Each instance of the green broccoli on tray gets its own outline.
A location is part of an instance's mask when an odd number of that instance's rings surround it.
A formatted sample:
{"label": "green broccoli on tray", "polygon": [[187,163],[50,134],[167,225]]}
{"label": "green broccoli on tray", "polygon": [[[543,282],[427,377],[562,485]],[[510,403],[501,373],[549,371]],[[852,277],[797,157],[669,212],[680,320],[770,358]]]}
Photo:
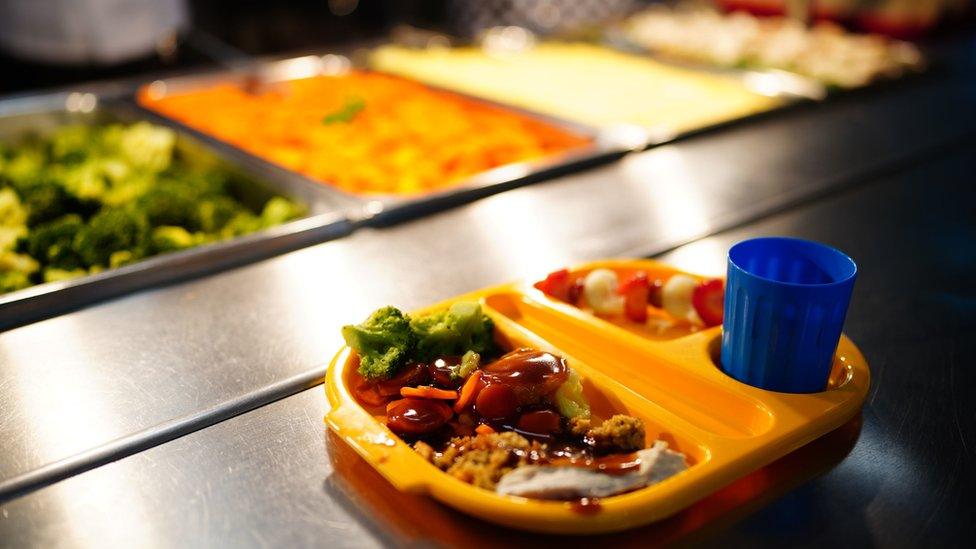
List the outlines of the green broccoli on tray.
{"label": "green broccoli on tray", "polygon": [[424,362],[439,357],[454,355],[467,357],[489,354],[494,350],[493,329],[492,320],[482,312],[481,306],[474,302],[456,302],[446,309],[426,315],[411,317],[391,305],[374,311],[367,320],[361,324],[344,326],[341,331],[346,344],[357,352],[360,358],[359,373],[368,380],[386,379],[392,377],[410,361]]}
{"label": "green broccoli on tray", "polygon": [[69,279],[118,267],[152,256],[228,239],[289,221],[304,214],[304,207],[278,195],[258,203],[237,195],[233,175],[207,161],[179,151],[174,131],[143,122],[130,125],[64,126],[48,137],[26,136],[17,144],[0,145],[0,294],[42,283]]}

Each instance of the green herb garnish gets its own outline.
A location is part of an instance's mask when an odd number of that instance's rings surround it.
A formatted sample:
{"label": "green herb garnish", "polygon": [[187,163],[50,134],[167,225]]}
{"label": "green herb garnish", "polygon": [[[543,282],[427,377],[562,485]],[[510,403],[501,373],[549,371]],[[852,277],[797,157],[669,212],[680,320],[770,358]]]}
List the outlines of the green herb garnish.
{"label": "green herb garnish", "polygon": [[335,111],[325,116],[322,121],[323,124],[346,123],[352,121],[365,107],[365,101],[357,97],[347,98],[342,107]]}

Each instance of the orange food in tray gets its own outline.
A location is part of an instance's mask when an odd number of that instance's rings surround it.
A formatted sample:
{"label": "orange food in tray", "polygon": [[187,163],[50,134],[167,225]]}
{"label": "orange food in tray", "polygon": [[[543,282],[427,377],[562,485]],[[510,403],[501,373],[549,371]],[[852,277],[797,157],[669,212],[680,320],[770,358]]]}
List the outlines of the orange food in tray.
{"label": "orange food in tray", "polygon": [[385,74],[353,70],[343,74],[284,81],[257,92],[248,92],[232,82],[155,98],[148,87],[140,91],[139,100],[142,105],[284,167],[355,194],[417,194],[443,189],[481,172],[505,165],[554,155],[590,144],[590,139],[523,114]]}

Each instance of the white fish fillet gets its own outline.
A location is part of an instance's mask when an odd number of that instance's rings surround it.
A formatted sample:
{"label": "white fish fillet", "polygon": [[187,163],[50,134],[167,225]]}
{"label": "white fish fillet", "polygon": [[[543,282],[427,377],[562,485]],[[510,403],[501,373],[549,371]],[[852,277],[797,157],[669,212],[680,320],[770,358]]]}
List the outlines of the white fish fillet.
{"label": "white fish fillet", "polygon": [[630,491],[659,482],[686,469],[687,465],[684,454],[670,450],[666,442],[658,440],[651,447],[637,452],[641,462],[637,471],[620,475],[614,475],[572,466],[530,466],[520,467],[508,473],[502,477],[496,487],[497,493],[544,499],[571,499],[587,497],[605,497]]}

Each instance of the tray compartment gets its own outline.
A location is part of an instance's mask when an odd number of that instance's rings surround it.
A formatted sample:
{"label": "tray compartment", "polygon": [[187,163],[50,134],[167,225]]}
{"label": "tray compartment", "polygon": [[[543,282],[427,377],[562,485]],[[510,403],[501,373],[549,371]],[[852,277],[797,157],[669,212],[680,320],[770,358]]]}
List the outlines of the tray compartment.
{"label": "tray compartment", "polygon": [[[490,309],[546,339],[559,348],[627,385],[630,389],[701,429],[720,436],[733,438],[755,436],[769,429],[772,421],[769,411],[759,402],[727,389],[717,382],[704,378],[651,350],[615,340],[612,334],[601,333],[588,318],[578,318],[566,315],[520,294],[512,292],[490,295],[485,298],[485,303]],[[712,405],[727,412],[720,415],[710,413]]]}
{"label": "tray compartment", "polygon": [[[244,202],[256,202],[274,194],[282,194],[303,203],[309,208],[306,217],[241,237],[177,252],[154,256],[130,265],[67,281],[41,284],[0,296],[0,330],[28,323],[101,300],[162,283],[178,281],[236,266],[349,234],[353,226],[342,213],[343,208],[317,186],[305,181],[275,177],[261,166],[235,155],[233,151],[217,147],[177,129],[176,149],[182,154],[212,162],[232,174],[236,191]],[[25,97],[0,101],[0,142],[10,141],[28,132],[43,135],[65,125],[148,122],[165,126],[172,126],[157,117],[146,114],[118,96],[100,97],[90,93],[70,92]]]}
{"label": "tray compartment", "polygon": [[[622,330],[651,341],[665,341],[686,336],[695,333],[701,329],[686,322],[675,322],[665,311],[655,308],[649,308],[649,321],[644,324],[638,324],[625,319],[600,317],[572,304],[551,297],[533,288],[523,290],[535,301],[548,308],[553,309],[584,324],[597,324],[613,331]],[[592,263],[570,270],[569,276],[571,283],[584,278],[591,272],[597,269],[607,269],[615,272],[621,282],[639,271],[645,272],[650,280],[660,279],[665,280],[675,274],[684,274],[697,278],[701,278],[654,262],[644,261],[605,261]]]}

